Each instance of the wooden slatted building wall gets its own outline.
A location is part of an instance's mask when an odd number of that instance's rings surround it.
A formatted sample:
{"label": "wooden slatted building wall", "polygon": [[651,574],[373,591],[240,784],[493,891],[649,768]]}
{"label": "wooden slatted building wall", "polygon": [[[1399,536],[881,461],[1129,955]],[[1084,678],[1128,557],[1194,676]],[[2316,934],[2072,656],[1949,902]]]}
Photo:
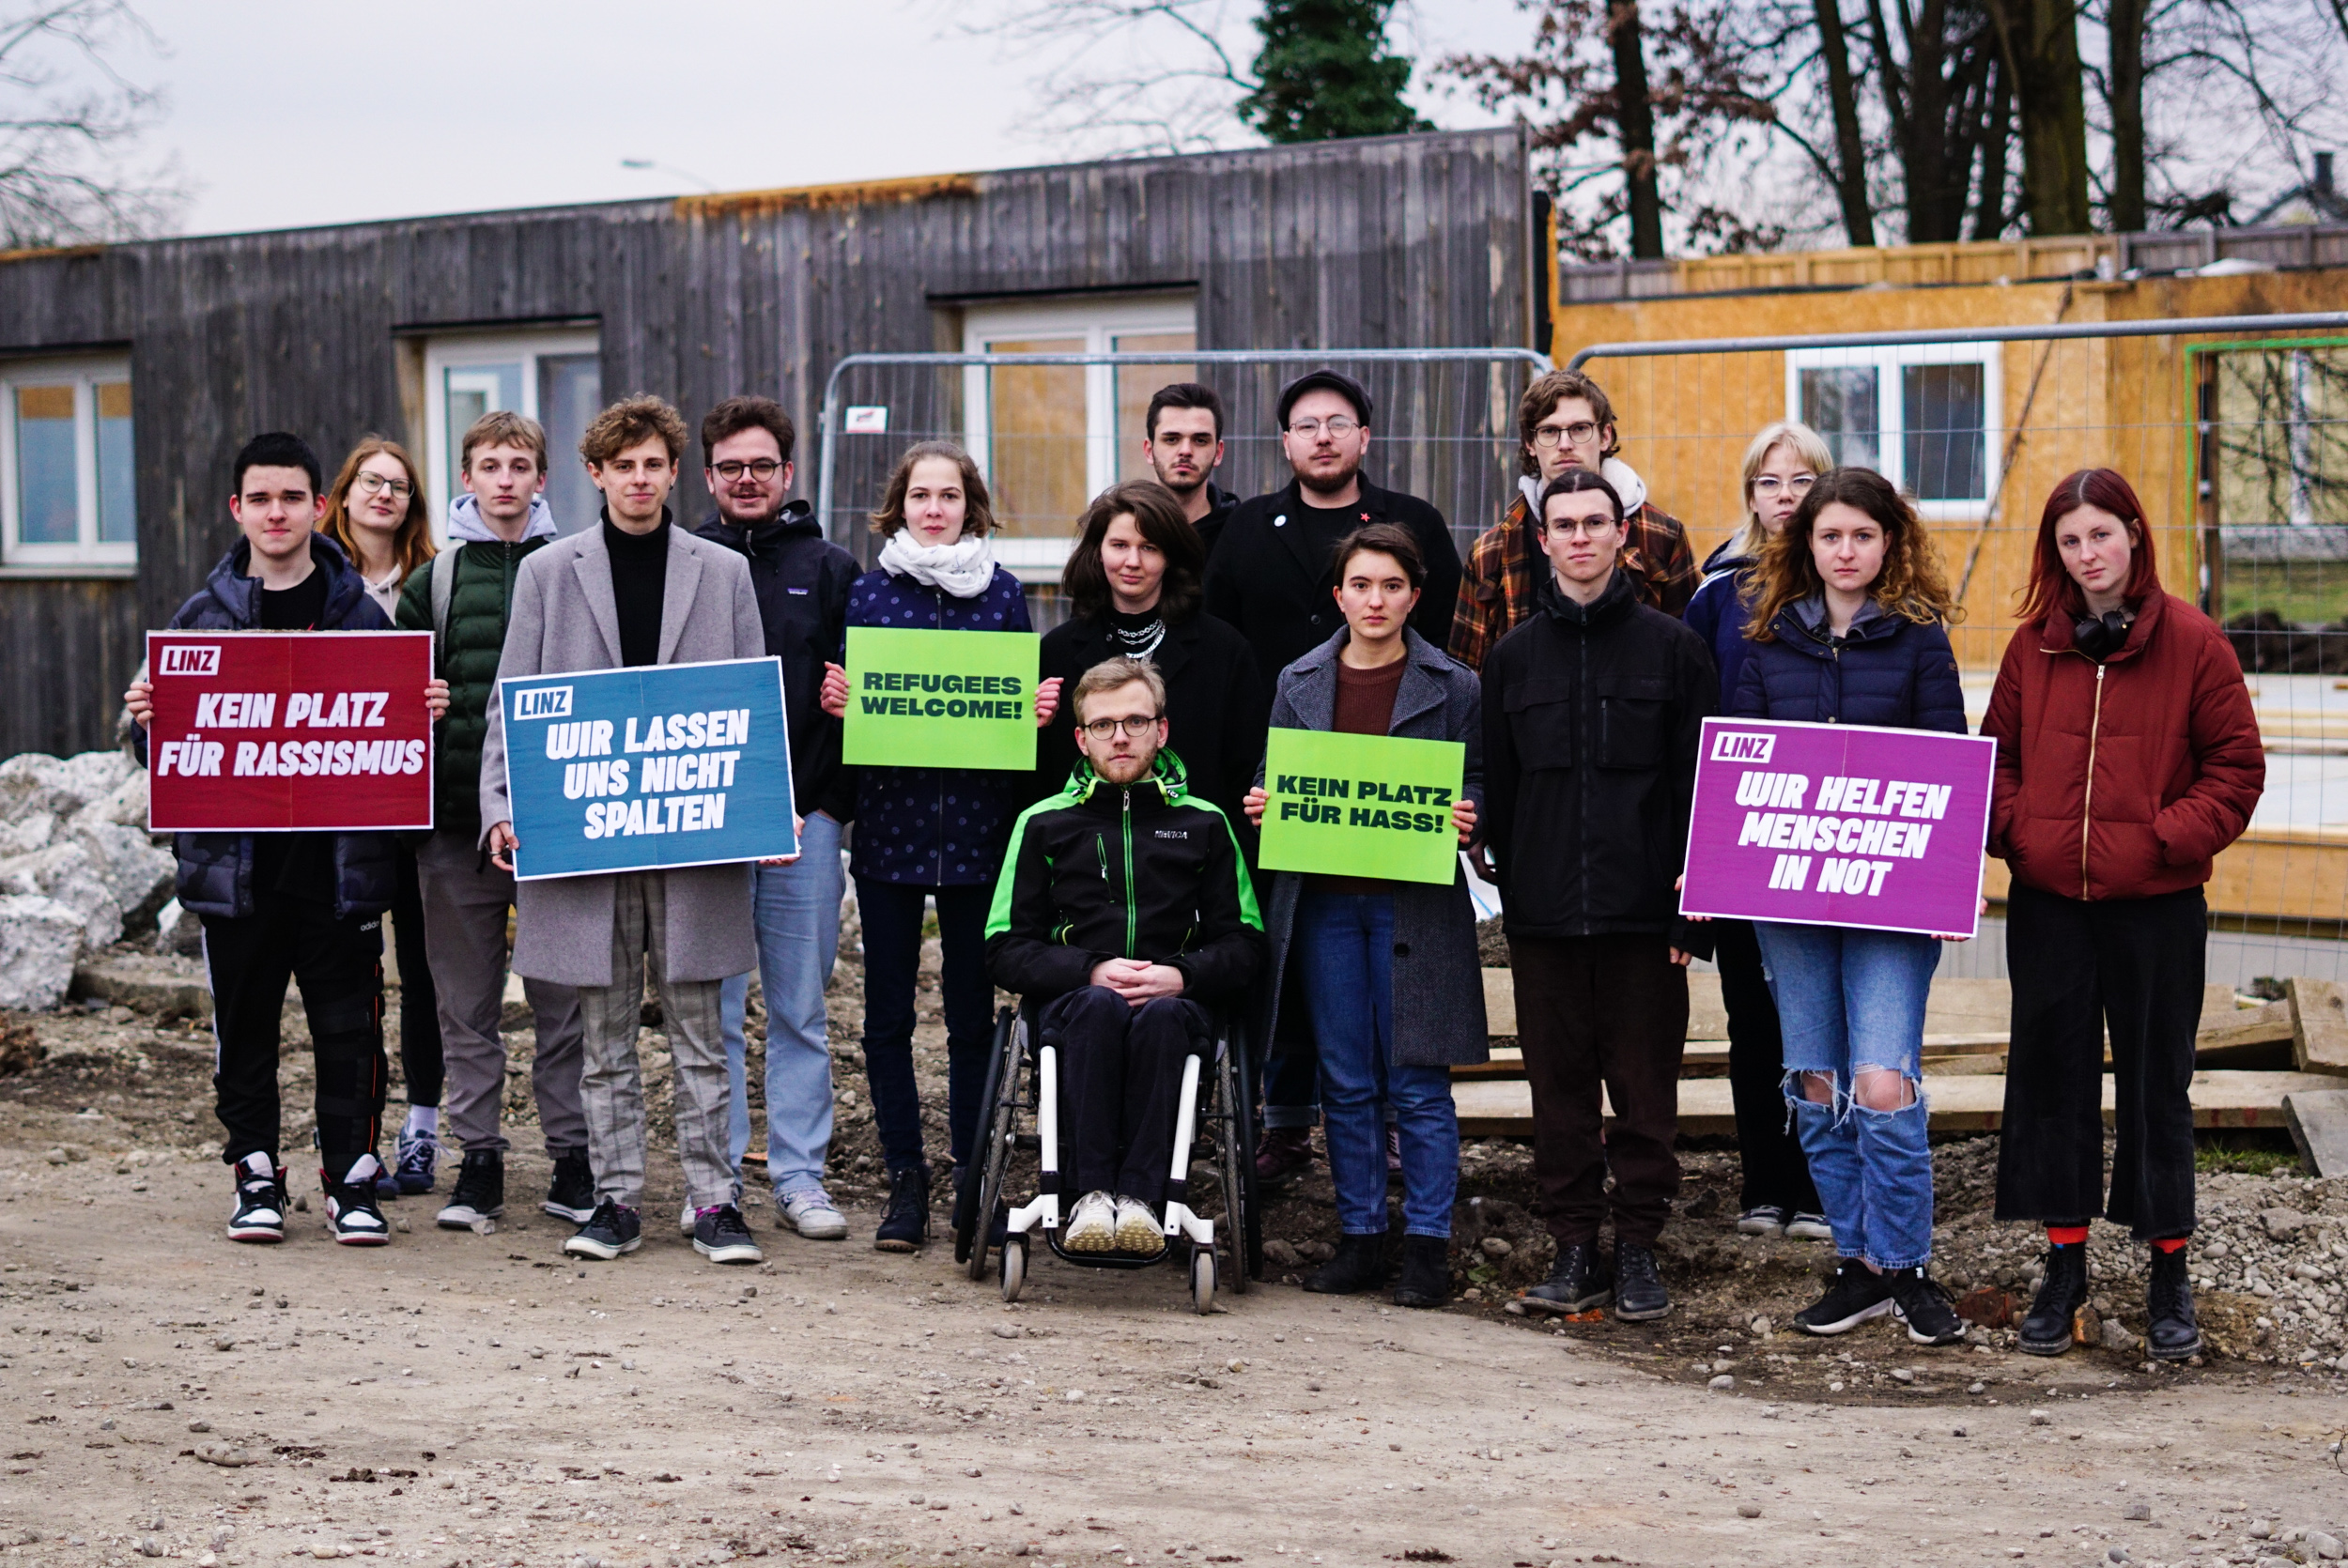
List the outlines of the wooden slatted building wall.
{"label": "wooden slatted building wall", "polygon": [[[657,392],[695,417],[719,396],[749,390],[776,395],[810,431],[829,367],[848,352],[958,346],[957,304],[1006,296],[1195,288],[1200,347],[1521,346],[1533,330],[1526,148],[1512,129],[799,190],[495,213],[141,243],[0,259],[0,357],[127,347],[131,357],[140,561],[128,581],[0,576],[0,756],[105,746],[146,626],[160,626],[233,540],[224,504],[234,450],[254,431],[284,427],[306,434],[330,464],[365,431],[420,436],[412,370],[404,403],[401,344],[436,329],[588,322],[598,328],[604,392]],[[698,517],[707,505],[690,461],[682,515]]]}

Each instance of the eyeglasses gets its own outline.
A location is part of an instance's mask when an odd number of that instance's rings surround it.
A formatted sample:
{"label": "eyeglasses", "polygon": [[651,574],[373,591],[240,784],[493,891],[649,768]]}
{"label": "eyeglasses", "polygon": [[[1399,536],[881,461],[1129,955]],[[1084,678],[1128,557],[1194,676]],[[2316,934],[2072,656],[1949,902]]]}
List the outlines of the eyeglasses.
{"label": "eyeglasses", "polygon": [[1760,476],[1751,481],[1751,487],[1756,498],[1774,499],[1782,493],[1799,497],[1806,494],[1815,483],[1815,476],[1805,474],[1784,480],[1776,476]]}
{"label": "eyeglasses", "polygon": [[1288,427],[1289,432],[1310,439],[1318,437],[1324,429],[1331,438],[1341,439],[1362,427],[1359,421],[1341,416],[1333,416],[1326,419],[1308,419],[1292,422]]}
{"label": "eyeglasses", "polygon": [[1583,421],[1571,423],[1563,427],[1549,425],[1538,426],[1534,433],[1535,445],[1546,449],[1553,449],[1563,441],[1577,446],[1588,443],[1598,433],[1599,426],[1592,422]]}
{"label": "eyeglasses", "polygon": [[1599,516],[1544,522],[1543,529],[1545,533],[1568,538],[1578,536],[1595,539],[1618,526],[1612,517]]}
{"label": "eyeglasses", "polygon": [[371,471],[363,470],[356,476],[355,484],[358,489],[369,495],[387,488],[395,500],[406,500],[412,492],[413,486],[408,480],[389,478]]}
{"label": "eyeglasses", "polygon": [[762,483],[770,479],[785,465],[778,460],[761,459],[752,461],[730,460],[714,464],[714,470],[722,480],[731,483],[740,480],[746,473]]}
{"label": "eyeglasses", "polygon": [[1121,730],[1129,737],[1137,739],[1151,731],[1162,720],[1163,715],[1094,719],[1084,724],[1083,729],[1094,740],[1107,742]]}

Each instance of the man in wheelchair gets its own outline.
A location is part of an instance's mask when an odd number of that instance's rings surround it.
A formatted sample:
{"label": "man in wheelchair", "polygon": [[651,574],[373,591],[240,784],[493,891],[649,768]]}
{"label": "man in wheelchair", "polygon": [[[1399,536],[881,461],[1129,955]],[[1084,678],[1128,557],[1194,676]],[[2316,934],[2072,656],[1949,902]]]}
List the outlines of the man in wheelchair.
{"label": "man in wheelchair", "polygon": [[1076,1199],[1060,1245],[1071,1251],[1158,1254],[1166,1245],[1158,1214],[1166,1196],[1186,1057],[1211,1038],[1208,1007],[1238,995],[1262,965],[1262,921],[1230,825],[1215,807],[1187,793],[1181,760],[1166,747],[1166,684],[1150,660],[1120,656],[1092,667],[1075,685],[1072,700],[1080,759],[1061,793],[1033,805],[1016,821],[990,915],[986,956],[995,983],[1032,1003],[1041,1038],[1061,1061],[1062,1161]]}

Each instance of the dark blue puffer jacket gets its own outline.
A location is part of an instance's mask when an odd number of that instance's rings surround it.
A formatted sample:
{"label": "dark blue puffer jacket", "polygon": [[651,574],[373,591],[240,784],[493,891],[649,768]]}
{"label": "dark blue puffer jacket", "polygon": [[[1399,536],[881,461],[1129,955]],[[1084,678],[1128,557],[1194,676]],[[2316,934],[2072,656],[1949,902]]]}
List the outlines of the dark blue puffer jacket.
{"label": "dark blue puffer jacket", "polygon": [[1711,649],[1720,679],[1720,703],[1722,714],[1731,711],[1753,645],[1745,636],[1748,607],[1739,594],[1756,557],[1730,554],[1731,544],[1725,542],[1707,558],[1703,566],[1704,578],[1681,615],[1683,623],[1698,633]]}
{"label": "dark blue puffer jacket", "polygon": [[[181,833],[173,837],[178,864],[176,893],[181,906],[200,915],[232,918],[254,915],[254,837],[243,833]],[[334,908],[338,918],[389,909],[396,892],[396,840],[391,833],[348,833],[333,835]],[[242,631],[258,629],[260,581],[247,574],[251,545],[241,538],[210,572],[205,586],[186,601],[169,621],[169,630]],[[319,624],[321,631],[378,631],[394,629],[342,551],[332,542],[314,533],[311,544],[313,564],[327,575],[325,604]],[[133,726],[136,752],[143,766],[147,761],[145,729]]]}
{"label": "dark blue puffer jacket", "polygon": [[1967,725],[1957,664],[1943,626],[1913,623],[1869,602],[1845,638],[1832,638],[1826,632],[1824,603],[1815,597],[1787,608],[1775,619],[1771,640],[1748,642],[1748,657],[1730,712],[1736,716],[1800,722],[1853,724],[1967,733]]}

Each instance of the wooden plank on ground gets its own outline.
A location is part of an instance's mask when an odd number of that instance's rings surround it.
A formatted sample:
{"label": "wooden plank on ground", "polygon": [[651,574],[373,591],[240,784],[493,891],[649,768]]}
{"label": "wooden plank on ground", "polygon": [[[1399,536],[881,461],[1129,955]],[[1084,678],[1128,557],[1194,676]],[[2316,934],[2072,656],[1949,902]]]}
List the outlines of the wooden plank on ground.
{"label": "wooden plank on ground", "polygon": [[2296,1091],[2285,1097],[2285,1111],[2292,1133],[2305,1161],[2317,1176],[2348,1176],[2348,1090]]}
{"label": "wooden plank on ground", "polygon": [[[2285,1126],[2284,1097],[2335,1089],[2337,1080],[2314,1073],[2221,1071],[2195,1072],[2190,1089],[2197,1129],[2280,1129]],[[1452,1089],[1463,1136],[1532,1136],[1530,1086],[1521,1080],[1455,1081]],[[2005,1078],[2001,1075],[1936,1077],[1927,1088],[1932,1131],[1992,1132],[2001,1122]],[[1679,1084],[1679,1131],[1690,1135],[1734,1134],[1735,1121],[1728,1081],[1716,1078],[1686,1080]],[[2114,1083],[2104,1080],[2103,1109],[2107,1124],[2114,1115]]]}
{"label": "wooden plank on ground", "polygon": [[2348,992],[2337,982],[2295,976],[2285,983],[2290,1001],[2295,1007],[2294,1065],[2300,1071],[2348,1077]]}

